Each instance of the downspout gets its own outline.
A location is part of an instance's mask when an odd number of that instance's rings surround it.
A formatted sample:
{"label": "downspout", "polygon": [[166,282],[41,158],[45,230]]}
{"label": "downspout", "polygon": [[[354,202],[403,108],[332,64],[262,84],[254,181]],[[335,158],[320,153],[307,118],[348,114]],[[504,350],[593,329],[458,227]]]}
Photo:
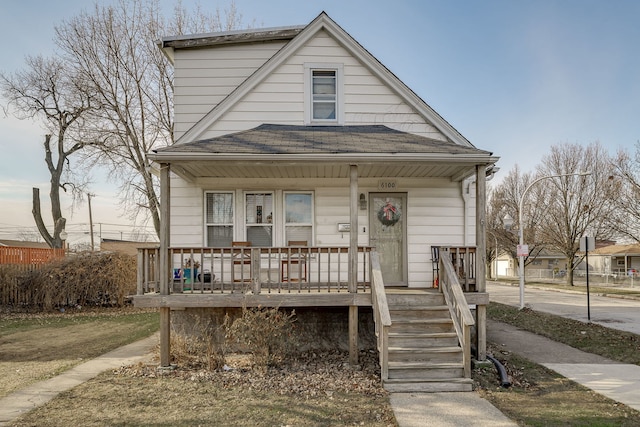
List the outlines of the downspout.
{"label": "downspout", "polygon": [[475,182],[475,177],[465,179],[461,183],[461,195],[463,202],[463,246],[469,246],[469,233],[468,231],[469,227],[468,204],[471,197],[470,190],[471,185]]}

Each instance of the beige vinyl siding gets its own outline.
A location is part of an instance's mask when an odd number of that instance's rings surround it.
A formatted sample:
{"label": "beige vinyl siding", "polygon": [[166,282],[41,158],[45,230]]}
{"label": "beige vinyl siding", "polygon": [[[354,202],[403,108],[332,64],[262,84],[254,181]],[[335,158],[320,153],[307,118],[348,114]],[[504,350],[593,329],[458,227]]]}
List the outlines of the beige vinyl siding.
{"label": "beige vinyl siding", "polygon": [[[349,233],[338,233],[337,224],[350,222],[348,180],[335,179],[319,181],[314,179],[219,179],[201,180],[193,187],[172,174],[171,186],[171,245],[175,247],[186,246],[200,246],[204,244],[203,201],[205,191],[234,191],[235,214],[234,233],[239,241],[243,225],[242,198],[245,191],[274,191],[274,210],[278,211],[274,217],[274,245],[283,246],[282,199],[284,191],[314,191],[314,246],[336,246],[349,247]],[[464,201],[461,195],[461,184],[444,179],[406,179],[398,178],[399,191],[407,193],[406,225],[410,231],[407,235],[408,273],[409,287],[430,287],[433,280],[431,258],[431,245],[464,245]],[[358,222],[359,245],[369,245],[369,211],[359,211]],[[475,201],[473,196],[467,201],[468,244],[475,244],[474,229]],[[371,192],[377,192],[377,179],[361,179],[359,185],[359,192],[367,195]]]}
{"label": "beige vinyl siding", "polygon": [[[384,124],[395,129],[442,140],[447,140],[434,126],[429,123],[399,96],[386,86],[383,82],[324,31],[321,31],[306,45],[257,85],[253,91],[238,102],[197,139],[209,138],[253,128],[265,123],[300,125],[306,125],[304,115],[305,102],[304,83],[304,65],[308,63],[315,64],[343,64],[344,74],[342,84],[344,88],[344,99],[339,101],[344,109],[345,125]],[[189,115],[190,122],[195,119]]]}
{"label": "beige vinyl siding", "polygon": [[179,49],[175,51],[174,94],[175,127],[174,134],[176,140],[220,102],[278,51],[284,45],[283,41],[268,43],[221,46],[214,49]]}

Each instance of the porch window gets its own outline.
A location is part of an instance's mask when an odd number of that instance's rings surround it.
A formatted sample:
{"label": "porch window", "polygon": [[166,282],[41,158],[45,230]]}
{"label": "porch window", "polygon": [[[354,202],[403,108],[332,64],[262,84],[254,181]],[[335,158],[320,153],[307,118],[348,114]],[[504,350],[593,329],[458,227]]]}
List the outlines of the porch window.
{"label": "porch window", "polygon": [[230,247],[233,239],[233,193],[206,193],[206,222],[207,246],[212,247]]}
{"label": "porch window", "polygon": [[285,214],[285,243],[291,241],[306,241],[310,245],[312,244],[313,228],[313,209],[312,202],[313,200],[312,193],[288,192],[284,194]]}
{"label": "porch window", "polygon": [[269,247],[273,245],[273,193],[247,193],[245,196],[246,213],[245,218],[245,224],[247,236],[246,240],[251,242],[252,246]]}

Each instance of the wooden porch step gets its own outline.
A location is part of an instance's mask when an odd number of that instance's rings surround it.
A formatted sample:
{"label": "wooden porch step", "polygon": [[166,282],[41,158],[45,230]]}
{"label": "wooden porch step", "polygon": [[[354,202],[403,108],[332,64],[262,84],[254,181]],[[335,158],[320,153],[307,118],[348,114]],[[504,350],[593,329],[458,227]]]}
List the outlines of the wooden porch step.
{"label": "wooden porch step", "polygon": [[458,346],[452,346],[446,347],[388,347],[389,362],[402,362],[451,363],[462,363],[463,359],[463,355],[462,348]]}
{"label": "wooden porch step", "polygon": [[407,347],[411,348],[424,347],[445,347],[458,345],[458,338],[456,332],[444,332],[422,333],[405,333],[389,332],[389,345],[396,347]]}
{"label": "wooden porch step", "polygon": [[438,363],[415,361],[417,362],[392,361],[388,361],[388,371],[390,379],[413,379],[434,380],[448,378],[464,378],[464,368],[461,362],[457,363],[456,362]]}
{"label": "wooden porch step", "polygon": [[449,308],[445,305],[424,305],[422,306],[412,306],[408,307],[394,306],[389,306],[390,315],[393,320],[404,320],[426,318],[450,318]]}
{"label": "wooden porch step", "polygon": [[406,308],[420,306],[440,306],[445,305],[444,296],[441,294],[436,292],[434,293],[401,293],[392,294],[387,293],[387,301],[390,308],[398,307],[402,307]]}
{"label": "wooden porch step", "polygon": [[454,326],[452,318],[424,319],[402,320],[396,320],[392,318],[392,324],[390,330],[391,333],[419,333],[450,332],[454,331]]}
{"label": "wooden porch step", "polygon": [[472,380],[465,378],[451,378],[449,379],[433,380],[413,379],[405,379],[399,380],[393,379],[385,380],[383,386],[389,392],[455,392],[472,391]]}

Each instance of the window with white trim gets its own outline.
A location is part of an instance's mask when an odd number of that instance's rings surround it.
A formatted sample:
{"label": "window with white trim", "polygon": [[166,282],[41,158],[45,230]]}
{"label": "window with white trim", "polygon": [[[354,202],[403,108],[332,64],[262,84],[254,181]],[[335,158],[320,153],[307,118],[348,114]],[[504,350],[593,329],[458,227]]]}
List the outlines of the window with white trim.
{"label": "window with white trim", "polygon": [[205,215],[207,247],[230,247],[233,239],[233,193],[223,193],[207,192],[205,195]]}
{"label": "window with white trim", "polygon": [[285,229],[285,245],[290,241],[306,241],[308,245],[312,245],[313,231],[313,194],[310,192],[284,192]]}
{"label": "window with white trim", "polygon": [[273,193],[245,193],[245,207],[246,211],[245,218],[246,240],[250,242],[252,246],[269,247],[273,246]]}
{"label": "window with white trim", "polygon": [[305,73],[305,119],[308,124],[340,124],[344,123],[343,114],[344,93],[343,88],[343,64],[304,63]]}
{"label": "window with white trim", "polygon": [[337,74],[335,70],[312,70],[312,121],[337,121]]}

